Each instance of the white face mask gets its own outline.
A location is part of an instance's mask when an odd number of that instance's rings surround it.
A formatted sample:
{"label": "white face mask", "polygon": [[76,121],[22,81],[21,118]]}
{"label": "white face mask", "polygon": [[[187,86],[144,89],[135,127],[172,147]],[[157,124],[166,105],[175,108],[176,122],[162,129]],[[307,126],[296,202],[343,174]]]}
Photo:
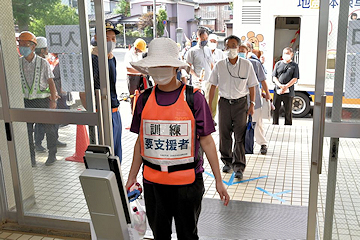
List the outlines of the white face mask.
{"label": "white face mask", "polygon": [[211,50],[215,50],[217,46],[217,44],[212,42],[208,43],[209,47]]}
{"label": "white face mask", "polygon": [[149,68],[148,71],[149,75],[152,77],[156,84],[163,85],[165,85],[171,82],[172,78],[175,76],[175,72],[173,67],[157,67],[159,68],[153,67],[155,68]]}
{"label": "white face mask", "polygon": [[108,41],[107,44],[107,52],[108,54],[114,50],[116,46],[116,42],[110,41]]}
{"label": "white face mask", "polygon": [[287,54],[283,54],[283,58],[286,62],[290,60],[291,60],[291,55]]}
{"label": "white face mask", "polygon": [[228,57],[229,59],[233,59],[237,57],[238,55],[238,49],[236,48],[230,48],[228,51]]}

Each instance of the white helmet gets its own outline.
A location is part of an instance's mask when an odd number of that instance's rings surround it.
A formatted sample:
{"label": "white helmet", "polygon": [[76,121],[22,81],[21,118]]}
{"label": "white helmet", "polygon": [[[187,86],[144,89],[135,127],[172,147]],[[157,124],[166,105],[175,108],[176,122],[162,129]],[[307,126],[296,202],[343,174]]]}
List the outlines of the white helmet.
{"label": "white helmet", "polygon": [[37,38],[37,43],[36,48],[41,48],[39,49],[43,48],[46,48],[47,46],[47,39],[44,37],[37,37],[36,40]]}

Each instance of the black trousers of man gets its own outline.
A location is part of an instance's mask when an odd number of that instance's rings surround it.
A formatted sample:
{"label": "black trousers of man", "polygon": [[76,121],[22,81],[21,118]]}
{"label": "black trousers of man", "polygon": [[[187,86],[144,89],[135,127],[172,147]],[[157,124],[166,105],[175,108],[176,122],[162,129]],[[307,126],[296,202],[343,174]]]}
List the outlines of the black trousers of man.
{"label": "black trousers of man", "polygon": [[284,94],[278,95],[275,90],[274,93],[274,103],[275,109],[273,113],[273,123],[274,125],[278,125],[279,123],[279,113],[281,106],[281,102],[283,102],[285,111],[285,125],[292,125],[292,109],[293,97],[286,93],[287,94]]}
{"label": "black trousers of man", "polygon": [[177,239],[182,240],[199,240],[197,226],[198,220],[201,210],[201,203],[204,192],[205,192],[202,174],[197,174],[195,182],[193,184],[181,186],[154,184],[144,182],[144,196],[147,216],[149,223],[154,235],[154,239],[159,240],[171,240],[172,228],[172,220],[174,217],[176,230]]}
{"label": "black trousers of man", "polygon": [[[52,124],[43,124],[46,135],[47,144],[48,152],[48,159],[52,159],[56,158],[57,148],[56,143],[58,138],[57,129],[56,125]],[[34,127],[35,123],[27,123],[27,127],[29,144],[31,160],[32,165],[34,166],[36,165],[35,152],[34,139],[33,135],[34,131]],[[25,107],[26,108],[49,108],[49,98],[45,98],[43,99],[35,99],[31,100],[27,99],[24,99]]]}
{"label": "black trousers of man", "polygon": [[[221,159],[225,165],[232,167],[234,172],[244,171],[246,165],[245,150],[245,138],[247,119],[247,111],[248,107],[247,100],[246,96],[239,99],[234,100],[230,100],[220,97],[218,104],[219,114],[219,148],[221,155]],[[235,141],[234,148],[233,147],[233,140],[232,136],[233,132]]]}
{"label": "black trousers of man", "polygon": [[[151,83],[148,76],[138,75],[127,75],[127,79],[129,94],[131,95],[135,93],[135,90],[140,90],[138,91],[144,90],[149,87],[151,87]],[[130,98],[131,107],[131,111],[133,110],[134,98]],[[144,81],[146,81],[147,86],[145,86]]]}

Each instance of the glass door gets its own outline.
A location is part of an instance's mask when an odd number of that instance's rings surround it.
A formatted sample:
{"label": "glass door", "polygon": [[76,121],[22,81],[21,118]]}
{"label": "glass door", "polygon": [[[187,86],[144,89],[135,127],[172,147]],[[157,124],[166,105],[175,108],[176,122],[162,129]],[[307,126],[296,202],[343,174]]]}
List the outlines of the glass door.
{"label": "glass door", "polygon": [[[90,42],[90,32],[86,1],[77,1],[77,8],[46,0],[34,1],[30,9],[20,1],[4,1],[0,18],[0,93],[1,97],[0,120],[0,149],[2,177],[1,183],[6,194],[4,210],[7,218],[14,220],[20,224],[79,231],[89,234],[90,230],[89,223],[90,218],[78,177],[85,168],[81,157],[89,143],[96,143],[99,135],[101,143],[113,147],[110,103],[107,68],[107,59],[105,53],[104,10],[100,0],[95,1],[96,20],[92,21],[98,28],[98,49],[101,91],[97,93],[99,97],[96,105],[93,83]],[[20,52],[17,43],[18,33],[27,29],[37,36],[47,38],[43,43],[38,37],[35,51],[38,55],[31,60],[21,58],[19,63]],[[59,96],[56,109],[51,109],[46,101],[47,85],[49,77],[53,79]],[[40,82],[35,100],[23,99],[27,88],[36,91],[36,85],[26,84],[22,79],[31,80]],[[37,66],[41,66],[41,74],[47,73],[45,82],[37,79]],[[85,92],[87,109],[83,107],[79,96],[81,92]],[[47,46],[49,55],[41,55]],[[94,105],[101,106],[102,111],[97,112]],[[32,77],[22,78],[25,74]],[[31,65],[31,61],[35,61],[36,65]],[[41,56],[45,59],[37,61]]]}
{"label": "glass door", "polygon": [[359,165],[358,161],[360,153],[358,146],[360,142],[360,94],[360,87],[359,83],[360,65],[359,57],[360,47],[360,23],[357,16],[360,12],[360,5],[356,2],[348,0],[342,1],[329,1],[321,1],[320,12],[317,60],[317,78],[315,96],[313,132],[311,178],[310,195],[308,218],[308,239],[315,239],[315,234],[319,233],[320,239],[354,239],[360,237],[360,224],[359,220],[360,214],[360,194],[358,180]]}

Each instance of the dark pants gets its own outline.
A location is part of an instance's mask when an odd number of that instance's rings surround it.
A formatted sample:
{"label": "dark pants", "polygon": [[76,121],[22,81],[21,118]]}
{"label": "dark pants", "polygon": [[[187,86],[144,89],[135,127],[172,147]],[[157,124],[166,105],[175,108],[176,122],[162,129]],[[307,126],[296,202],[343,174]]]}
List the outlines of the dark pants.
{"label": "dark pants", "polygon": [[[40,123],[36,123],[35,126],[34,134],[35,142],[35,146],[40,146],[45,136],[45,131],[44,124]],[[70,109],[70,108],[66,103],[66,101],[67,95],[62,95],[57,101],[57,109]],[[59,125],[56,125],[56,130],[58,135]]]}
{"label": "dark pants", "polygon": [[120,163],[122,162],[122,145],[121,141],[122,133],[122,124],[119,110],[115,112],[112,112],[112,118],[113,132],[114,150],[114,154],[119,157]]}
{"label": "dark pants", "polygon": [[281,102],[283,102],[285,111],[285,125],[292,125],[292,109],[293,97],[288,94],[286,94],[278,95],[275,90],[274,93],[274,103],[275,109],[273,113],[273,124],[279,125],[279,111],[281,107]]}
{"label": "dark pants", "polygon": [[[127,75],[128,90],[130,95],[134,94],[135,90],[139,90],[139,91],[144,89],[143,84],[143,76],[137,75]],[[131,107],[131,111],[133,110],[134,98],[130,98]]]}
{"label": "dark pants", "polygon": [[144,183],[144,196],[147,216],[149,223],[154,235],[154,240],[170,240],[172,231],[172,219],[174,218],[177,236],[178,240],[195,240],[199,239],[197,232],[198,232],[197,227],[198,220],[201,210],[201,202],[205,190],[202,175],[199,175],[193,184],[182,186],[174,186]]}
{"label": "dark pants", "polygon": [[[219,112],[219,136],[220,142],[219,148],[221,155],[221,159],[225,165],[231,166],[235,172],[240,171],[244,171],[246,165],[245,150],[245,138],[247,119],[247,98],[245,97],[238,99],[237,102],[230,104],[229,100],[221,97],[218,104]],[[233,143],[232,134],[234,133],[235,144],[233,150]]]}
{"label": "dark pants", "polygon": [[[52,124],[43,124],[46,135],[47,143],[47,147],[49,151],[48,153],[50,157],[55,157],[57,150],[57,148],[56,143],[58,138],[57,129],[56,125]],[[49,101],[48,97],[43,99],[33,99],[35,100],[24,99],[25,107],[26,108],[49,108]],[[34,137],[33,139],[34,127],[34,123],[27,123],[28,136],[30,152],[31,160],[32,164],[36,164],[35,156]]]}

